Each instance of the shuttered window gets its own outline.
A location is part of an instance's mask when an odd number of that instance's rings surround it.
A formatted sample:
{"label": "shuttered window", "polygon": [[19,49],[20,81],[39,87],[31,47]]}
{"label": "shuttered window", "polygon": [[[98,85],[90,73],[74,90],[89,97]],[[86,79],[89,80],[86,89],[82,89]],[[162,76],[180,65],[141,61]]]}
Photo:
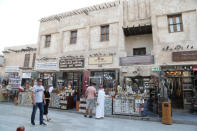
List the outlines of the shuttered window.
{"label": "shuttered window", "polygon": [[146,55],[146,48],[135,48],[133,49],[133,53],[134,57],[136,55]]}
{"label": "shuttered window", "polygon": [[29,66],[30,58],[30,54],[25,54],[24,67],[28,68]]}
{"label": "shuttered window", "polygon": [[108,41],[109,39],[109,25],[104,25],[106,26],[101,26],[101,41]]}
{"label": "shuttered window", "polygon": [[77,40],[77,30],[73,31],[71,31],[71,33],[70,44],[76,44]]}
{"label": "shuttered window", "polygon": [[32,67],[36,66],[35,65],[36,53],[34,53],[33,56]]}
{"label": "shuttered window", "polygon": [[45,48],[46,48],[50,47],[51,41],[51,35],[46,35],[45,38]]}
{"label": "shuttered window", "polygon": [[169,33],[180,32],[184,31],[183,30],[182,15],[180,14],[176,14],[178,15],[169,15],[168,18],[168,27]]}

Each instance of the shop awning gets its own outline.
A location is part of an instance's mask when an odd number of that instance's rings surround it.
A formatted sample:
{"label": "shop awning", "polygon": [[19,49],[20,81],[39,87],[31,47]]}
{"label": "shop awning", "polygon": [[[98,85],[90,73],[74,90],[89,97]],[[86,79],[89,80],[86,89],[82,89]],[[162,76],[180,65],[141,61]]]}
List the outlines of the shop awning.
{"label": "shop awning", "polygon": [[152,25],[142,25],[144,26],[140,25],[139,26],[127,27],[123,27],[123,29],[125,36],[129,36],[140,35],[148,34],[152,34]]}

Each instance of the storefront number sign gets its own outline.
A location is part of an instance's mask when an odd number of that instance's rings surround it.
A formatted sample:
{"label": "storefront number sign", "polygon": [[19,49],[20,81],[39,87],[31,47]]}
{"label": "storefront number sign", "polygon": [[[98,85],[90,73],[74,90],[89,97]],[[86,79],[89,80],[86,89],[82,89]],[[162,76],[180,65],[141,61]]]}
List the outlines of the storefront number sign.
{"label": "storefront number sign", "polygon": [[62,68],[83,68],[84,66],[84,58],[76,58],[72,59],[68,58],[63,58],[61,59],[60,59],[59,63],[59,67]]}
{"label": "storefront number sign", "polygon": [[152,67],[152,71],[159,71],[159,67]]}
{"label": "storefront number sign", "polygon": [[113,62],[113,57],[111,56],[106,56],[102,57],[90,57],[89,60],[89,65],[97,65],[108,64],[112,64]]}

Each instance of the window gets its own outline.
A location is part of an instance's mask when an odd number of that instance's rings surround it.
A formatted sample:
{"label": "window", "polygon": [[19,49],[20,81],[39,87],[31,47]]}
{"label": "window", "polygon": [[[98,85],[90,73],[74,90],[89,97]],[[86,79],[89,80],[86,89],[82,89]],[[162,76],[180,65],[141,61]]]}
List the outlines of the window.
{"label": "window", "polygon": [[36,53],[34,53],[33,56],[32,67],[36,66],[35,65]]}
{"label": "window", "polygon": [[168,16],[168,24],[169,22],[168,27],[169,33],[178,32],[182,32],[183,30],[182,15],[180,14],[176,14],[178,15],[172,15]]}
{"label": "window", "polygon": [[25,54],[24,67],[29,67],[30,55],[31,54]]}
{"label": "window", "polygon": [[75,30],[76,31],[71,31],[71,33],[70,44],[75,44],[77,41],[77,31]]}
{"label": "window", "polygon": [[51,35],[46,35],[45,44],[45,48],[50,47],[51,39]]}
{"label": "window", "polygon": [[109,25],[105,25],[107,26],[101,26],[101,41],[108,41],[109,39]]}
{"label": "window", "polygon": [[136,55],[146,55],[146,48],[135,48],[133,49],[133,53],[134,57]]}

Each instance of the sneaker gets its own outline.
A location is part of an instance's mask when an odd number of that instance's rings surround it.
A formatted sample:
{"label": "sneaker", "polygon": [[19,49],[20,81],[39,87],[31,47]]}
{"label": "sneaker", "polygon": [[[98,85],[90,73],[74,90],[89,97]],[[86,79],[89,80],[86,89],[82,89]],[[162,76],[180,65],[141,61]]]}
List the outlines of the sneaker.
{"label": "sneaker", "polygon": [[87,117],[87,115],[84,115],[84,117]]}
{"label": "sneaker", "polygon": [[30,123],[34,126],[35,126],[35,123],[33,122]]}
{"label": "sneaker", "polygon": [[89,116],[89,118],[92,118],[92,116]]}
{"label": "sneaker", "polygon": [[47,124],[43,122],[41,123],[39,124],[45,126],[47,125]]}

